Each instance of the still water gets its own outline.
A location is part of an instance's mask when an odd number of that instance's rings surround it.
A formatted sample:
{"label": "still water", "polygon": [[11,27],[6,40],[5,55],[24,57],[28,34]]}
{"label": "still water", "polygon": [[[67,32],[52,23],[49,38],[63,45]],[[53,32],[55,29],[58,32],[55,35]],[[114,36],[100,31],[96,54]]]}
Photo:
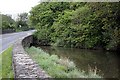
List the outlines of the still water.
{"label": "still water", "polygon": [[88,69],[97,69],[97,74],[98,74],[104,77],[105,78],[120,78],[120,66],[119,62],[120,64],[120,59],[118,55],[116,54],[118,53],[112,52],[107,52],[99,50],[87,50],[83,49],[69,48],[56,47],[44,46],[40,46],[40,48],[41,48],[45,51],[50,54],[55,54],[59,56],[60,57],[69,59],[75,63],[77,67],[81,70],[83,70],[87,72],[90,70]]}

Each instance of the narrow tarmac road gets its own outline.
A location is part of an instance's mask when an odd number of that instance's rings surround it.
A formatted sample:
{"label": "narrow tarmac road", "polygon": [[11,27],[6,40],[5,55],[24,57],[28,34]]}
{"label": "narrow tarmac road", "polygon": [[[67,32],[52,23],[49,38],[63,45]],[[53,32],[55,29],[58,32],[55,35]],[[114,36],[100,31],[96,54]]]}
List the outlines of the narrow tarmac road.
{"label": "narrow tarmac road", "polygon": [[31,31],[26,31],[13,33],[4,34],[0,35],[0,54],[12,44],[17,40],[20,38],[21,38],[27,35],[31,34],[36,30],[29,30]]}

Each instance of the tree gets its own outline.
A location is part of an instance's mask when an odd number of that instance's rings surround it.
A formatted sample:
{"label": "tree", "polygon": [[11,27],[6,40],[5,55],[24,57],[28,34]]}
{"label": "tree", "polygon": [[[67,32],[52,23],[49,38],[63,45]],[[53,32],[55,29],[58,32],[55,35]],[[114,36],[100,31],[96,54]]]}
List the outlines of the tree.
{"label": "tree", "polygon": [[18,17],[16,23],[16,29],[25,30],[27,30],[29,28],[28,25],[28,13],[20,13],[22,14],[18,14]]}
{"label": "tree", "polygon": [[38,6],[33,7],[30,13],[30,19],[32,23],[38,31],[35,33],[35,37],[39,40],[40,39],[46,39],[46,41],[51,41],[48,43],[53,44],[54,44],[58,46],[72,47],[85,48],[98,48],[100,47],[107,50],[118,50],[120,47],[120,7],[120,3],[88,3],[62,2],[43,2],[37,5]]}
{"label": "tree", "polygon": [[1,14],[0,15],[2,18],[2,28],[1,26],[2,30],[7,29],[15,29],[15,21],[10,17],[12,16]]}

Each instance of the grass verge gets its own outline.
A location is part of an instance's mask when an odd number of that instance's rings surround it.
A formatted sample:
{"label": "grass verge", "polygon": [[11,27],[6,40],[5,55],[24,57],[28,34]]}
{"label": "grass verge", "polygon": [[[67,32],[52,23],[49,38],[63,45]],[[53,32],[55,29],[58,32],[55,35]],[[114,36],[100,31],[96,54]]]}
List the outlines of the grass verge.
{"label": "grass verge", "polygon": [[101,78],[101,76],[100,76],[95,73],[91,71],[87,74],[85,73],[87,72],[77,69],[76,65],[73,63],[75,62],[73,62],[68,59],[61,59],[56,55],[49,55],[49,54],[45,52],[41,49],[35,47],[31,47],[29,48],[24,49],[28,52],[28,53],[33,59],[34,60],[40,65],[43,69],[44,70],[51,76],[54,78]]}
{"label": "grass verge", "polygon": [[0,79],[3,78],[14,78],[14,74],[12,68],[13,70],[12,65],[12,47],[10,47],[2,53],[0,55]]}

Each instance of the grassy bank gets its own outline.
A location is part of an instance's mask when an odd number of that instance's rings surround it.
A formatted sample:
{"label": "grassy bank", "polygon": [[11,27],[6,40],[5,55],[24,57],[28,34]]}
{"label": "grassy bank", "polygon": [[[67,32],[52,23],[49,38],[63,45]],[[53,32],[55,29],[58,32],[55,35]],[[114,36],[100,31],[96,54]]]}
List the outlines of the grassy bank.
{"label": "grassy bank", "polygon": [[60,58],[56,55],[50,55],[45,52],[41,49],[34,47],[29,47],[31,48],[26,48],[26,50],[31,57],[46,71],[49,75],[55,78],[100,78],[102,77],[98,75],[94,72],[90,71],[90,72],[86,74],[86,72],[81,70],[77,69],[76,65],[73,63],[75,62],[73,62],[68,59],[64,59]]}
{"label": "grassy bank", "polygon": [[14,76],[12,68],[12,47],[10,47],[1,54],[0,55],[0,79],[3,78],[14,78]]}

